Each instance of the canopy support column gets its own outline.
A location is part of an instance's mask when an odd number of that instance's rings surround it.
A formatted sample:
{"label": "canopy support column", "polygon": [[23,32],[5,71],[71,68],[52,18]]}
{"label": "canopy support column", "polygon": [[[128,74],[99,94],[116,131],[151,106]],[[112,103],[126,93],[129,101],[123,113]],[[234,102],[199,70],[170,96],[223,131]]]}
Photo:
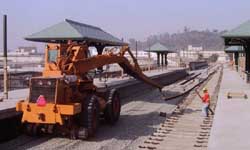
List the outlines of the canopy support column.
{"label": "canopy support column", "polygon": [[250,47],[249,43],[246,47],[245,45],[245,55],[246,53],[245,58],[245,66],[246,78],[246,82],[249,83],[250,68]]}
{"label": "canopy support column", "polygon": [[160,67],[160,53],[157,52],[157,66]]}
{"label": "canopy support column", "polygon": [[169,65],[168,64],[168,62],[167,57],[168,53],[165,53],[165,66]]}
{"label": "canopy support column", "polygon": [[237,73],[238,71],[238,64],[239,52],[235,52],[234,54],[235,66]]}
{"label": "canopy support column", "polygon": [[164,56],[163,58],[163,53],[161,53],[161,64],[163,68],[164,64],[164,60],[163,62]]}

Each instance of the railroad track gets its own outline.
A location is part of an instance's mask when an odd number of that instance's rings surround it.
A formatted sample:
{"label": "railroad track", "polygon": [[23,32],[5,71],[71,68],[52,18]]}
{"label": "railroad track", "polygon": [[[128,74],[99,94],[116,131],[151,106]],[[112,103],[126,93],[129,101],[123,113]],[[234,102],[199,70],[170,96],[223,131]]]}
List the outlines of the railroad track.
{"label": "railroad track", "polygon": [[[166,120],[162,123],[159,128],[157,128],[153,134],[147,137],[145,141],[138,146],[138,149],[143,150],[143,149],[154,150],[183,150],[181,149],[190,150],[203,150],[207,149],[207,146],[210,134],[210,130],[212,126],[213,116],[211,115],[208,117],[202,117],[200,107],[202,105],[195,92],[191,92],[191,94],[179,105],[176,108],[172,113],[168,115],[161,113],[162,116],[166,116]],[[208,75],[207,79],[200,83],[199,86],[200,87],[194,86],[200,89],[206,85],[209,89],[212,94],[212,98],[211,103],[214,110],[216,105],[218,93],[219,85],[222,75],[222,68],[221,71],[215,71],[218,73],[209,73],[212,75]],[[182,93],[178,95],[183,95]],[[189,89],[193,89],[192,87]]]}
{"label": "railroad track", "polygon": [[211,76],[214,74],[218,67],[218,66],[213,67],[211,66],[206,69],[201,70],[203,71],[197,71],[199,72],[192,73],[185,79],[169,86],[165,86],[162,90],[163,96],[165,100],[166,101],[171,100],[178,97],[187,95],[188,94],[195,88],[202,84],[204,82]]}

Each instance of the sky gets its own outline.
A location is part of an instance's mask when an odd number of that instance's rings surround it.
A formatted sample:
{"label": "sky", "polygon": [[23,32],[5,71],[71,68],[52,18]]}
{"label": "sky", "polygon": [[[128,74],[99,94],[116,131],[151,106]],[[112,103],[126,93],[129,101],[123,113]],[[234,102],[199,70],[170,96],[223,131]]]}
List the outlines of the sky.
{"label": "sky", "polygon": [[151,35],[167,32],[171,33],[182,32],[185,26],[195,30],[213,29],[224,30],[229,30],[250,19],[250,0],[185,0],[0,0],[0,50],[2,50],[2,15],[5,14],[8,16],[8,49],[14,50],[19,46],[37,46],[40,48],[44,46],[35,42],[28,42],[23,39],[26,36],[39,31],[45,28],[60,22],[67,18],[80,22],[97,26],[119,38],[123,38],[127,40],[130,38],[134,38],[138,40],[146,40],[147,37]]}

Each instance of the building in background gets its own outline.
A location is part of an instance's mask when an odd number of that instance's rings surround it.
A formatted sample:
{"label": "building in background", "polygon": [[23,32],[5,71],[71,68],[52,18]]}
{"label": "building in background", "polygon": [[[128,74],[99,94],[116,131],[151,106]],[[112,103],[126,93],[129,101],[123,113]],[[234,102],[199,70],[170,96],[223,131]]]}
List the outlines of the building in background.
{"label": "building in background", "polygon": [[27,55],[33,54],[37,54],[38,53],[37,48],[38,47],[30,46],[23,47],[25,46],[22,46],[18,47],[18,49],[16,51],[17,54],[29,54]]}
{"label": "building in background", "polygon": [[187,49],[180,50],[179,52],[179,56],[185,60],[190,61],[192,61],[197,60],[202,58],[207,59],[213,55],[218,55],[218,61],[220,62],[224,62],[228,61],[228,56],[225,52],[221,50],[222,51],[212,50],[204,50],[202,46],[196,46],[188,45]]}
{"label": "building in background", "polygon": [[[14,51],[9,51],[8,54],[8,67],[10,71],[41,71],[43,70],[44,58],[44,53],[39,53],[36,47],[32,46],[20,46],[19,48]],[[0,54],[0,62],[4,61],[3,60],[2,54]],[[2,66],[1,67],[2,69]]]}
{"label": "building in background", "polygon": [[203,49],[203,47],[202,46],[198,46],[188,45],[188,46],[187,50],[190,51],[202,51]]}

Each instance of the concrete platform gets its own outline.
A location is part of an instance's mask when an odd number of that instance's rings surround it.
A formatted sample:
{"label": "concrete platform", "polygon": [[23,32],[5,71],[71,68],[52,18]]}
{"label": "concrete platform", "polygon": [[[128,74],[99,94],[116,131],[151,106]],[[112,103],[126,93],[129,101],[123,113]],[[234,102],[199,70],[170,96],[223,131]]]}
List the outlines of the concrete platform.
{"label": "concrete platform", "polygon": [[[109,88],[116,88],[120,93],[120,95],[122,99],[127,97],[130,96],[136,95],[139,91],[147,91],[151,89],[152,89],[152,87],[134,79],[133,78],[126,77],[124,78],[114,78],[110,79],[105,83],[107,84]],[[15,111],[15,108],[16,104],[19,100],[23,100],[27,98],[29,93],[29,89],[23,89],[19,90],[9,91],[9,99],[3,100],[5,101],[0,102],[0,120],[14,116],[15,116],[19,113]],[[148,76],[153,79],[157,81],[161,81],[161,84],[166,85],[170,84],[178,80],[183,78],[188,75],[187,74],[186,70],[182,69],[178,69],[176,70],[154,70],[146,72],[144,73]],[[97,78],[96,80],[95,78],[94,83],[100,83],[100,82]],[[3,97],[3,93],[0,93],[0,97]]]}
{"label": "concrete platform", "polygon": [[[4,119],[7,118],[14,116],[18,114],[19,113],[15,111],[15,106],[17,102],[18,101],[24,99],[28,96],[28,89],[22,89],[18,90],[11,91],[8,93],[9,97],[9,98],[4,100],[1,102],[0,103],[0,119]],[[3,97],[3,93],[0,93],[0,97]]]}
{"label": "concrete platform", "polygon": [[[220,89],[219,94],[214,120],[210,136],[208,147],[209,150],[249,150],[250,148],[249,136],[250,120],[250,85],[245,83],[240,77],[238,73],[224,66],[224,70]],[[247,94],[248,98],[246,100],[242,97],[233,97],[230,99],[227,98],[227,92],[238,92]]]}

